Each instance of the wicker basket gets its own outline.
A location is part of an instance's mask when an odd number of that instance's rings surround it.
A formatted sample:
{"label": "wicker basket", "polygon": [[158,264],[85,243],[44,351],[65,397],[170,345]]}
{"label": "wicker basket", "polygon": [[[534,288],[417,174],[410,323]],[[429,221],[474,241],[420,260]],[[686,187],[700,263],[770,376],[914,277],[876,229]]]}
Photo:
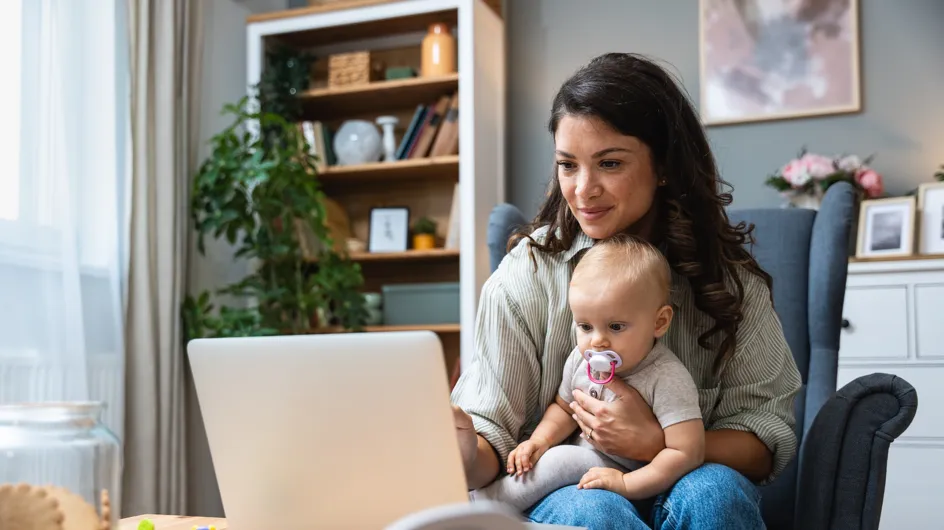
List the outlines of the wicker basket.
{"label": "wicker basket", "polygon": [[329,56],[328,69],[328,88],[335,88],[347,86],[366,84],[378,78],[377,69],[372,66],[371,54],[368,50],[348,53],[336,54]]}

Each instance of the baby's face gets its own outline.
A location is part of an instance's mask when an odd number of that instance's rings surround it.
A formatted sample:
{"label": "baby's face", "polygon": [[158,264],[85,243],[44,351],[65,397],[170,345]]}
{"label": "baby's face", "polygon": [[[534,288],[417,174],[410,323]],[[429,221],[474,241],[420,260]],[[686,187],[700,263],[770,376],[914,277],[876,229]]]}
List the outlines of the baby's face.
{"label": "baby's face", "polygon": [[635,285],[612,281],[598,274],[588,274],[572,281],[569,293],[569,301],[577,332],[577,343],[581,352],[611,350],[620,355],[623,363],[618,372],[629,371],[644,359],[653,346],[654,339],[664,334],[671,319],[671,308],[663,304],[655,294],[647,292],[643,284]]}

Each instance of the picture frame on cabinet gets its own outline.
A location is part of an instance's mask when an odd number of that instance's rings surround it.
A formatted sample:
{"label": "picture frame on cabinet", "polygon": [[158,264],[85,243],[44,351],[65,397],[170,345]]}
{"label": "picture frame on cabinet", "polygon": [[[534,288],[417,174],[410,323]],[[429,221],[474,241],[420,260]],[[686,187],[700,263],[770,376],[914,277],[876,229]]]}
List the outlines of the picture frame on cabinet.
{"label": "picture frame on cabinet", "polygon": [[918,203],[918,253],[924,255],[940,255],[944,258],[944,182],[922,183],[918,189],[917,199]]}
{"label": "picture frame on cabinet", "polygon": [[906,257],[914,254],[916,217],[917,208],[915,196],[862,200],[859,215],[856,254],[857,258],[869,258],[873,259]]}
{"label": "picture frame on cabinet", "polygon": [[409,241],[409,229],[410,209],[404,205],[394,207],[375,207],[370,209],[369,220],[368,252],[372,253],[383,252],[403,252],[408,249]]}

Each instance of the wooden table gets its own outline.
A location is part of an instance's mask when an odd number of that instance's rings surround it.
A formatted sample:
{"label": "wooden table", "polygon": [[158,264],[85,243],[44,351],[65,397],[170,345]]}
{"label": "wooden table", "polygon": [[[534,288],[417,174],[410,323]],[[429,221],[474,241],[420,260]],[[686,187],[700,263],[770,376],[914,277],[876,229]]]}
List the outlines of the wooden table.
{"label": "wooden table", "polygon": [[155,524],[155,530],[190,530],[194,526],[215,526],[216,530],[227,530],[226,519],[220,518],[198,517],[167,515],[156,515],[148,514],[122,519],[119,524],[119,530],[137,530],[139,522],[148,519]]}

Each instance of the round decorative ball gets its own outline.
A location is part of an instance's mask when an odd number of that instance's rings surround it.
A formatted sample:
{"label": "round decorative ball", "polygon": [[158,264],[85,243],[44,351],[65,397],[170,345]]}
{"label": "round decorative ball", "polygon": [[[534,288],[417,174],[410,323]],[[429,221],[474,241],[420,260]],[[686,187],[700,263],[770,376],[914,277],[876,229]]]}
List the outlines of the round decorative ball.
{"label": "round decorative ball", "polygon": [[343,123],[336,133],[333,144],[339,165],[350,165],[378,162],[383,152],[382,137],[377,127],[371,122],[364,120],[348,120]]}

